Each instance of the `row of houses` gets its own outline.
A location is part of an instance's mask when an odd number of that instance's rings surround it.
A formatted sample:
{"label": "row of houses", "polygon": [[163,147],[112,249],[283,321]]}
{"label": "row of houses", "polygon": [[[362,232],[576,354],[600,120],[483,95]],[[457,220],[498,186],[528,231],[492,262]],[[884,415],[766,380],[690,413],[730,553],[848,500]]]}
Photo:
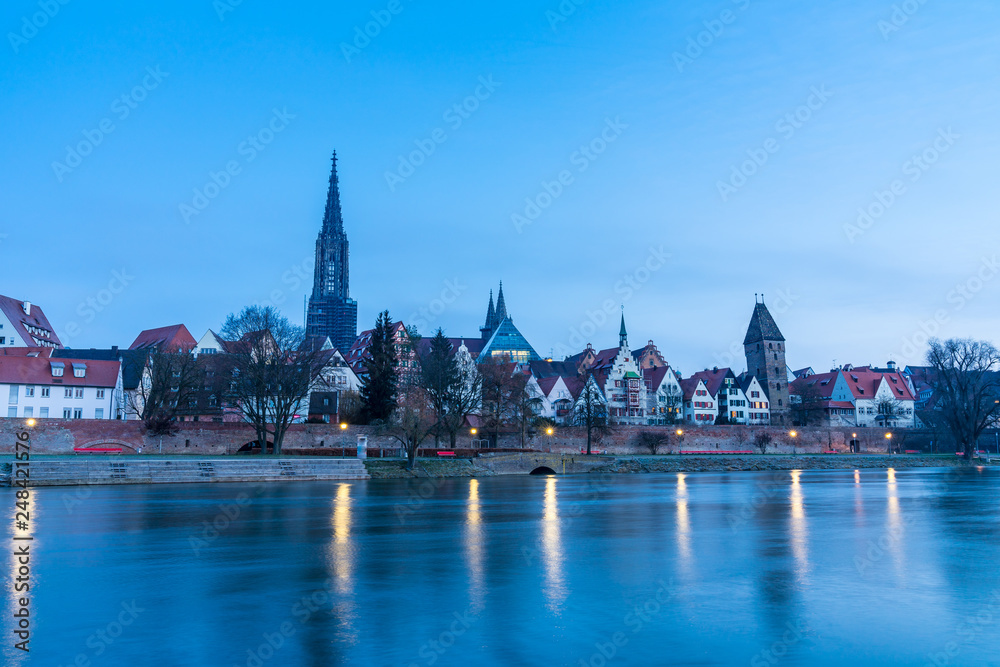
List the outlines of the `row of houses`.
{"label": "row of houses", "polygon": [[[491,291],[486,321],[478,337],[448,339],[463,368],[498,360],[510,364],[511,372],[525,374],[528,393],[537,415],[558,424],[571,424],[587,385],[599,396],[611,423],[632,425],[713,424],[770,425],[887,426],[901,428],[917,426],[918,395],[926,403],[932,389],[909,369],[846,366],[819,374],[808,368],[792,372],[785,363],[785,340],[765,305],[757,302],[744,343],[748,371],[737,372],[730,368],[709,368],[686,376],[669,364],[652,340],[634,351],[630,346],[623,312],[617,346],[599,350],[588,344],[583,350],[560,361],[539,356],[517,328],[507,311],[502,284],[495,306]],[[245,349],[247,341],[228,341],[210,329],[197,341],[183,324],[141,331],[127,349],[65,350],[41,309],[25,301],[0,296],[0,395],[8,395],[8,417],[88,419],[136,419],[135,394],[149,378],[149,359],[152,351],[181,350],[192,352],[204,372],[204,386],[188,394],[177,418],[190,421],[240,421],[239,411],[224,401],[225,385],[232,372],[231,355]],[[321,377],[298,418],[336,421],[342,395],[359,390],[373,331],[362,332],[347,351],[336,349],[329,339],[309,341],[324,353]],[[419,370],[419,359],[429,351],[429,338],[415,340],[403,322],[395,322],[392,332],[402,378],[411,380]]]}

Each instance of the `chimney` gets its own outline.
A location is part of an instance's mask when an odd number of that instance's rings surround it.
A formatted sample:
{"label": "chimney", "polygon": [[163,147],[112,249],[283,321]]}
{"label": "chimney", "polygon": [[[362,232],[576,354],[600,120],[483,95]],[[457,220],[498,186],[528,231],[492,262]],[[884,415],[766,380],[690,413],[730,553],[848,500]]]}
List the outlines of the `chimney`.
{"label": "chimney", "polygon": [[31,312],[31,303],[28,301],[24,301],[22,305],[23,311],[24,309],[25,314],[30,316]]}

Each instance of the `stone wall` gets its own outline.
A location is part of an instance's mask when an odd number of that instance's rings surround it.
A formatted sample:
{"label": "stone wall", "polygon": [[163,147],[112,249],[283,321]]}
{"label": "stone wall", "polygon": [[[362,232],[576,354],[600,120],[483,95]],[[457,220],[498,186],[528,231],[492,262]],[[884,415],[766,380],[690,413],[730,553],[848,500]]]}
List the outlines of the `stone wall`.
{"label": "stone wall", "polygon": [[[198,455],[235,453],[239,448],[256,438],[251,426],[235,423],[189,422],[178,423],[178,432],[170,436],[147,436],[138,421],[38,419],[34,427],[28,428],[24,419],[0,418],[0,453],[12,453],[17,431],[28,430],[32,433],[32,451],[37,454],[72,454],[75,447],[121,446],[125,453]],[[617,427],[594,444],[594,449],[615,454],[640,454],[634,439],[641,430],[656,430],[670,435],[670,451],[684,450],[715,451],[753,450],[753,435],[762,429],[770,432],[773,439],[769,452],[816,452],[831,450],[847,453],[853,432],[858,432],[863,451],[886,452],[885,432],[878,429],[824,428],[796,429],[797,437],[792,440],[789,429],[723,426],[695,427],[683,425],[684,434],[680,439],[674,432],[677,427]],[[398,449],[400,443],[389,437],[376,435],[370,427],[352,426],[343,431],[337,424],[299,424],[289,427],[283,449],[352,448],[356,446],[358,434],[368,435],[368,448]],[[556,428],[551,436],[539,432],[528,439],[526,448],[555,453],[578,453],[586,447],[586,430],[578,428]],[[517,434],[506,434],[500,438],[500,448],[517,448],[521,445]],[[907,442],[903,448],[915,448],[913,432],[896,431],[898,443]],[[457,446],[462,449],[472,448],[471,437],[467,432],[458,439]],[[434,448],[434,438],[429,438],[422,444],[423,448]]]}

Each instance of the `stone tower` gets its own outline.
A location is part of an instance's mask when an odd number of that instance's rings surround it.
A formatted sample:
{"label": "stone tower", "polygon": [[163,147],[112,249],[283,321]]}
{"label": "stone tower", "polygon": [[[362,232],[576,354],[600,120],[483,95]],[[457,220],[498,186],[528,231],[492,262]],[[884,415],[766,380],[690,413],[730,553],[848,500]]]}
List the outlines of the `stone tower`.
{"label": "stone tower", "polygon": [[771,417],[771,423],[775,425],[790,425],[789,398],[787,382],[787,369],[785,353],[785,340],[765,304],[761,301],[756,303],[744,342],[748,373],[755,375],[767,394]]}
{"label": "stone tower", "polygon": [[329,337],[333,345],[344,353],[348,350],[356,339],[357,325],[357,302],[349,298],[349,245],[344,229],[341,208],[336,155],[334,151],[323,225],[317,239],[313,291],[309,301],[306,323],[307,335],[311,337]]}

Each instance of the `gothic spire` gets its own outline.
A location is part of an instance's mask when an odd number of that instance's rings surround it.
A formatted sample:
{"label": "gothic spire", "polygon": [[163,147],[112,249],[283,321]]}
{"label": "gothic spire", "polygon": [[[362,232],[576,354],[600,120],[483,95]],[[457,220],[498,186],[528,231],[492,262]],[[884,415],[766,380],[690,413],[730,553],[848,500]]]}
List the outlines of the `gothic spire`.
{"label": "gothic spire", "polygon": [[505,304],[505,301],[502,288],[502,282],[501,280],[496,309],[496,324],[497,326],[505,320],[508,316]]}
{"label": "gothic spire", "polygon": [[490,290],[490,296],[488,310],[485,322],[485,328],[492,328],[494,324],[495,314],[494,304],[493,297],[493,292],[494,291]]}
{"label": "gothic spire", "polygon": [[328,193],[325,212],[323,222],[323,232],[343,233],[343,225],[337,169],[337,156],[335,150],[332,157],[332,169],[329,181]]}
{"label": "gothic spire", "polygon": [[620,347],[624,347],[627,346],[627,332],[624,317],[624,307],[622,307],[622,311],[620,331]]}

